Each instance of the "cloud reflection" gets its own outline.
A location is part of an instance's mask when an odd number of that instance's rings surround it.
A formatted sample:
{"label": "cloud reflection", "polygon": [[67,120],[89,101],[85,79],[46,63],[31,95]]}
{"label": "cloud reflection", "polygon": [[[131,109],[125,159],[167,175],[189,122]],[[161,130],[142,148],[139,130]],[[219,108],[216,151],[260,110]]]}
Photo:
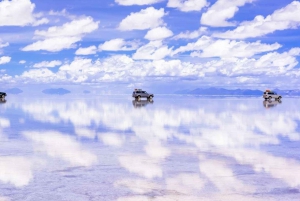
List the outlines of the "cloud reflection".
{"label": "cloud reflection", "polygon": [[[300,168],[299,160],[289,158],[288,153],[289,147],[280,146],[287,141],[299,142],[300,138],[299,128],[300,114],[297,109],[300,102],[296,100],[288,107],[284,104],[271,110],[265,110],[262,106],[262,100],[220,99],[188,99],[172,101],[169,99],[157,100],[152,107],[144,107],[137,109],[132,106],[131,100],[100,100],[96,99],[62,99],[55,103],[51,100],[35,100],[27,105],[21,102],[13,103],[37,122],[58,125],[70,124],[78,138],[96,139],[103,143],[108,150],[113,152],[109,156],[115,156],[114,161],[125,170],[125,175],[113,182],[115,188],[128,188],[132,193],[117,200],[247,200],[266,200],[250,196],[261,191],[258,186],[259,180],[254,180],[253,174],[257,175],[256,179],[263,175],[270,182],[274,181],[279,182],[286,188],[300,186],[300,178],[296,173]],[[83,166],[91,166],[97,164],[99,158],[90,151],[86,150],[74,137],[65,135],[57,131],[49,131],[41,133],[36,131],[25,131],[24,136],[33,142],[36,150],[74,165]],[[264,148],[271,145],[281,147],[280,157],[273,152],[268,153]],[[237,174],[237,168],[244,168],[247,174],[241,176]],[[192,162],[197,164],[192,171],[188,165]],[[0,120],[0,126],[10,125],[4,120]],[[99,151],[103,144],[99,143]],[[183,165],[178,165],[181,159]],[[267,190],[273,187],[266,187]]]}
{"label": "cloud reflection", "polygon": [[89,166],[94,165],[97,161],[97,156],[90,152],[91,151],[84,150],[84,148],[70,136],[64,135],[62,133],[55,131],[46,131],[42,132],[32,131],[23,131],[23,135],[35,143],[35,148],[37,151],[44,152],[49,156],[54,158],[58,158],[68,162],[73,165],[80,166]]}
{"label": "cloud reflection", "polygon": [[[33,177],[32,171],[31,168],[31,162],[25,158],[23,157],[12,157],[6,156],[8,157],[2,157],[1,155],[0,160],[0,180],[4,183],[8,183],[12,184],[17,187],[21,187],[27,185]],[[1,201],[1,196],[0,199]]]}

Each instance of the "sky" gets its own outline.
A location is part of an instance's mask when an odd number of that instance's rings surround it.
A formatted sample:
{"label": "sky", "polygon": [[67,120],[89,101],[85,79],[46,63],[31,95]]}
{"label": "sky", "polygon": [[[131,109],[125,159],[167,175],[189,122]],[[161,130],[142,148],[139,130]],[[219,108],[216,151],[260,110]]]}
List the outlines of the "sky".
{"label": "sky", "polygon": [[98,1],[94,0],[66,0],[62,1],[54,0],[0,0],[0,82],[2,88],[26,86],[82,86],[105,87],[126,91],[136,88],[150,89],[156,91],[172,91],[208,87],[263,89],[268,88],[296,89],[300,86],[299,71],[300,47],[300,1],[281,0],[277,1],[255,0],[105,0]]}

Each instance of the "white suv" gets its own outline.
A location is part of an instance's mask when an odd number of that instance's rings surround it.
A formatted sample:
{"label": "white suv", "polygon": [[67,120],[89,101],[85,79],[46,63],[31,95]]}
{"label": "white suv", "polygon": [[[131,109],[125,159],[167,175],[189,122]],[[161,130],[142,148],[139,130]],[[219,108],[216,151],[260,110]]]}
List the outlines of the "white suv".
{"label": "white suv", "polygon": [[269,99],[270,101],[273,97],[275,100],[280,100],[282,97],[275,92],[267,90],[266,92],[265,90],[263,97],[265,99]]}

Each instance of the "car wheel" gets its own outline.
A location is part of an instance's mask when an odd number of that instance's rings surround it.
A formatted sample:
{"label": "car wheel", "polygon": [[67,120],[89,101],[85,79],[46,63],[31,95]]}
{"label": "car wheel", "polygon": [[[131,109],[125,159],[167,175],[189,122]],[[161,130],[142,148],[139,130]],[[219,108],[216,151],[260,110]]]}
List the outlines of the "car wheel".
{"label": "car wheel", "polygon": [[1,98],[4,99],[5,99],[5,96],[3,94]]}
{"label": "car wheel", "polygon": [[270,100],[273,98],[270,96],[267,98]]}
{"label": "car wheel", "polygon": [[139,102],[141,100],[141,96],[138,96],[137,99]]}
{"label": "car wheel", "polygon": [[150,101],[153,97],[154,96],[149,96]]}
{"label": "car wheel", "polygon": [[283,97],[279,96],[278,99],[279,100]]}

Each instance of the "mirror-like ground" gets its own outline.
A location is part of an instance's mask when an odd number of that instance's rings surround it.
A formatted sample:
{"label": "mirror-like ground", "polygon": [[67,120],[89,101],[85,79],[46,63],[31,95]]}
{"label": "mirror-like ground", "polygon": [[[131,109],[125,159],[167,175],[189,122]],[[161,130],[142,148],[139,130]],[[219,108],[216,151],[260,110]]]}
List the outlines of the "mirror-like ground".
{"label": "mirror-like ground", "polygon": [[158,96],[151,102],[144,100],[137,102],[126,96],[105,96],[87,97],[66,95],[35,97],[15,96],[7,97],[7,101],[0,104],[0,201],[7,201],[86,201],[112,200],[121,201],[171,201],[175,200],[192,201],[206,200],[219,201],[283,201],[300,199],[300,98],[283,98],[282,102],[274,101],[265,101],[261,98],[231,97]]}

